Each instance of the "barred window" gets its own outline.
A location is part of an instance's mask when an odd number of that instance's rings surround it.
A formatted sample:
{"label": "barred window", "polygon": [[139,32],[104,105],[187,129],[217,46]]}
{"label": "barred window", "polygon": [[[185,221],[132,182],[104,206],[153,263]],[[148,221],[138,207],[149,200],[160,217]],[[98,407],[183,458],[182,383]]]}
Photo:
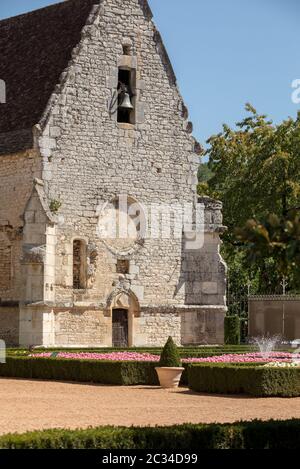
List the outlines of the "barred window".
{"label": "barred window", "polygon": [[73,288],[78,290],[79,289],[86,289],[86,274],[87,264],[86,259],[87,255],[86,250],[86,245],[85,241],[81,240],[74,240],[73,245]]}

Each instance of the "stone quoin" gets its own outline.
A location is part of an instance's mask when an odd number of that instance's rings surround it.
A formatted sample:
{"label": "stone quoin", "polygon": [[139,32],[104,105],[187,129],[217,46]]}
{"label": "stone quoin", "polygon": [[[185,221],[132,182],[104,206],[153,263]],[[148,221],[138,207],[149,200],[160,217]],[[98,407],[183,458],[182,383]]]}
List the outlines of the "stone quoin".
{"label": "stone quoin", "polygon": [[[220,234],[223,230],[221,203],[206,197],[197,199],[197,175],[201,145],[193,138],[187,110],[177,86],[175,74],[146,0],[68,0],[27,14],[0,21],[0,77],[6,84],[6,102],[0,105],[0,338],[10,345],[29,346],[33,345],[74,347],[137,346],[162,346],[170,335],[179,345],[223,343],[223,323],[226,310],[226,267],[220,254]],[[126,239],[102,239],[98,232],[99,208],[109,201],[119,214],[117,197],[126,193],[131,204],[173,206],[191,204],[195,209],[198,202],[204,206],[204,245],[197,249],[188,248],[184,238],[140,236],[130,236]]]}

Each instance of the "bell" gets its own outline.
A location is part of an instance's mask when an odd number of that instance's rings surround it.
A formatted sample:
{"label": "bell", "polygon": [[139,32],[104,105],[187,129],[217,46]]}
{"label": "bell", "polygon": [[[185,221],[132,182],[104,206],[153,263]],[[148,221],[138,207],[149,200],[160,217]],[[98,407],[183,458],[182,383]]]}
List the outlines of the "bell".
{"label": "bell", "polygon": [[131,102],[129,93],[125,92],[124,95],[124,96],[120,104],[119,103],[119,108],[124,109],[134,109],[134,108]]}

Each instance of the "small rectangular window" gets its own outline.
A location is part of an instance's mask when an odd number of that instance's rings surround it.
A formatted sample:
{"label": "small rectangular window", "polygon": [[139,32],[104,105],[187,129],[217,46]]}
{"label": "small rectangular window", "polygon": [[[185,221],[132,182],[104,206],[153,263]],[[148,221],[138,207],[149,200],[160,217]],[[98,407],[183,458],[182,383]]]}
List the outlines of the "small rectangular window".
{"label": "small rectangular window", "polygon": [[128,274],[129,272],[129,262],[128,260],[124,260],[118,259],[117,262],[117,273],[124,274]]}
{"label": "small rectangular window", "polygon": [[77,290],[86,288],[86,242],[79,240],[75,240],[73,243],[73,289]]}

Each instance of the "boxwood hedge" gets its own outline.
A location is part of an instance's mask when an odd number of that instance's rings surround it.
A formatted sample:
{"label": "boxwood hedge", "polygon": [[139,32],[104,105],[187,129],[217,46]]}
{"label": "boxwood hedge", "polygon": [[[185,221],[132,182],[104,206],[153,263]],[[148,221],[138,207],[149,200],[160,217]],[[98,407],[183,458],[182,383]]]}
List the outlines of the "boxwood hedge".
{"label": "boxwood hedge", "polygon": [[8,356],[5,364],[0,364],[0,376],[5,377],[11,377],[50,380],[74,381],[81,382],[90,382],[102,384],[119,385],[158,384],[155,368],[155,363],[151,362],[122,362],[106,361],[46,358],[12,357]]}
{"label": "boxwood hedge", "polygon": [[224,338],[225,344],[232,345],[239,345],[240,343],[240,334],[241,330],[240,319],[239,317],[235,315],[236,316],[226,316],[224,320]]}
{"label": "boxwood hedge", "polygon": [[[14,356],[8,356],[5,364],[0,364],[0,376],[6,377],[66,381],[88,382],[113,385],[159,385],[155,368],[158,364],[155,362],[126,362],[87,360],[64,359],[50,358],[37,358]],[[187,384],[187,374],[185,370],[182,377],[181,384]],[[185,369],[189,366],[185,364]]]}
{"label": "boxwood hedge", "polygon": [[102,427],[84,430],[51,430],[21,434],[8,434],[0,437],[0,449],[124,449],[173,450],[179,451],[186,450],[190,453],[194,450],[215,449],[300,449],[300,419],[284,421],[272,421],[264,422],[260,421],[244,422],[232,424],[186,425],[167,427],[158,427],[154,428],[146,427],[134,427],[130,428],[120,427]]}
{"label": "boxwood hedge", "polygon": [[300,368],[281,368],[265,367],[254,364],[246,364],[205,363],[197,365],[193,365],[188,368],[188,381],[190,389],[198,392],[228,394],[236,394],[245,393],[257,396],[270,396],[291,397],[300,396]]}

